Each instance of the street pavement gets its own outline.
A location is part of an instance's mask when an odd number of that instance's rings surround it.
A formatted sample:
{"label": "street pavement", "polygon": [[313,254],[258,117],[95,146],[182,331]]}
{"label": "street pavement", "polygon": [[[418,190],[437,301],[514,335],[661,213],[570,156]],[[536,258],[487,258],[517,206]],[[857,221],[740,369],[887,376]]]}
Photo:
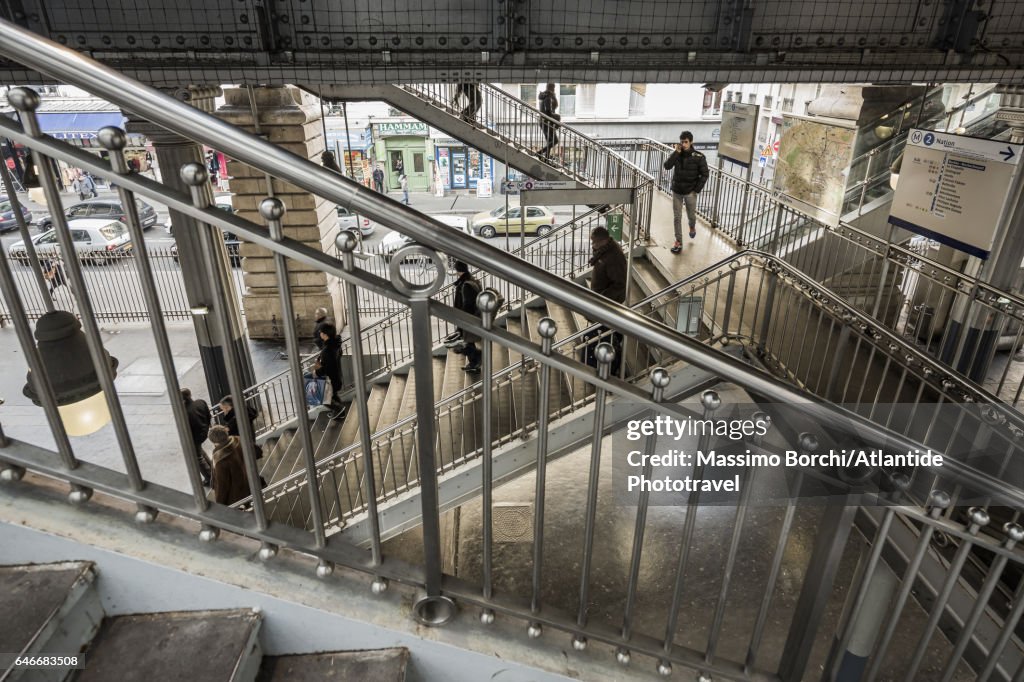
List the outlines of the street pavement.
{"label": "street pavement", "polygon": [[[147,323],[100,324],[104,348],[119,361],[118,375],[115,382],[143,477],[147,480],[184,491],[189,491],[188,479],[151,329]],[[55,444],[43,409],[34,405],[21,393],[26,381],[27,364],[14,330],[10,325],[0,328],[0,400],[0,423],[6,436],[54,451]],[[207,391],[192,323],[168,323],[168,336],[181,386],[191,388],[194,397],[210,401]],[[126,470],[112,426],[108,425],[90,436],[71,438],[76,457],[121,472]],[[251,341],[249,345],[257,380],[264,380],[285,369],[287,361],[280,358],[284,343]],[[211,453],[211,445],[206,443],[206,452]]]}

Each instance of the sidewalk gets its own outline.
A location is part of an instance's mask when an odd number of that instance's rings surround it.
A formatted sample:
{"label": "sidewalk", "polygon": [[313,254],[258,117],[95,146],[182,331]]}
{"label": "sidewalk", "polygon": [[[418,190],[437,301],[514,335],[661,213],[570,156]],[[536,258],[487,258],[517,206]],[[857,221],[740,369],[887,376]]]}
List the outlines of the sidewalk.
{"label": "sidewalk", "polygon": [[[179,439],[151,330],[147,324],[120,324],[100,327],[105,349],[120,362],[115,382],[143,479],[184,491],[190,490]],[[4,327],[0,332],[0,396],[5,402],[0,408],[0,421],[7,436],[47,449],[56,450],[44,409],[34,405],[21,392],[26,380],[27,365],[13,327]],[[192,325],[188,323],[167,323],[168,335],[180,385],[192,389],[194,397],[213,403],[207,393],[199,352]],[[75,455],[98,465],[122,472],[126,470],[112,426],[108,425],[90,436],[71,438]],[[279,358],[283,343],[249,341],[257,381],[262,380],[286,368],[286,361]],[[209,455],[212,448],[207,442],[204,447]]]}

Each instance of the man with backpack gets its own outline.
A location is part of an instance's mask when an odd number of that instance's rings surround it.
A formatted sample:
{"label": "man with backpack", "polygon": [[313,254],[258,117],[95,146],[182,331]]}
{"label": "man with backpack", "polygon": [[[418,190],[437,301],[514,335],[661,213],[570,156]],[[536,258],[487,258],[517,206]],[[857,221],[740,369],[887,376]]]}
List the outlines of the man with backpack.
{"label": "man with backpack", "polygon": [[[453,304],[455,308],[474,316],[479,316],[476,300],[481,291],[481,286],[474,277],[470,274],[468,265],[461,261],[456,261],[454,268],[459,275],[455,283],[455,290]],[[459,328],[455,334],[447,337],[445,345],[453,349],[457,354],[465,354],[467,358],[467,363],[463,368],[464,372],[475,373],[480,371],[481,352],[476,346],[476,342],[480,340],[478,336],[469,331]]]}

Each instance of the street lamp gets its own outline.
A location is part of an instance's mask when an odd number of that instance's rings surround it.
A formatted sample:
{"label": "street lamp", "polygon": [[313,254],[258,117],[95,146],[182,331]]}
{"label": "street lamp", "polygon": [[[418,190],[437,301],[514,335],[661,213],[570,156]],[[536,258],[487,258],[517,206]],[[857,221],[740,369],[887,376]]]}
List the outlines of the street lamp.
{"label": "street lamp", "polygon": [[[74,315],[66,311],[56,310],[42,315],[36,324],[35,335],[42,364],[45,368],[56,398],[59,414],[69,436],[84,436],[94,433],[107,424],[111,418],[106,399],[91,361],[88,345],[80,323]],[[22,393],[38,406],[41,402],[35,388],[30,370]],[[115,376],[119,361],[104,350],[104,356],[112,372]]]}

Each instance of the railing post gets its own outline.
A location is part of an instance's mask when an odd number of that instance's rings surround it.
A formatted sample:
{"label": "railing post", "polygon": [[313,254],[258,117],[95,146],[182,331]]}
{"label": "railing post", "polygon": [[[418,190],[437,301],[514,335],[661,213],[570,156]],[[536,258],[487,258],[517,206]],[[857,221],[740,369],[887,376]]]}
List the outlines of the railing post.
{"label": "railing post", "polygon": [[[858,507],[842,503],[842,500],[832,500],[828,505],[818,526],[818,531],[811,557],[804,574],[805,578],[793,615],[790,628],[779,664],[778,677],[783,682],[799,682],[804,679],[811,652],[819,633],[822,619],[831,596],[833,585]],[[800,436],[800,451],[816,451],[818,444],[817,437],[803,432]]]}
{"label": "railing post", "polygon": [[[409,303],[412,315],[417,426],[417,455],[420,483],[424,561],[423,565],[425,594],[413,606],[414,615],[420,623],[431,626],[446,624],[455,614],[457,608],[451,599],[441,594],[442,569],[439,501],[437,483],[436,441],[433,378],[433,348],[430,321],[430,298],[416,296]],[[396,255],[399,263],[402,256]]]}
{"label": "railing post", "polygon": [[717,172],[715,176],[715,187],[713,199],[711,227],[718,230],[720,223],[719,209],[721,189],[724,175],[723,171],[724,159],[720,156],[718,158]]}
{"label": "railing post", "polygon": [[748,173],[748,178],[743,187],[743,195],[741,205],[740,221],[736,236],[736,242],[738,247],[742,247],[745,242],[745,233],[747,230],[747,215],[750,190],[751,185]]}
{"label": "railing post", "polygon": [[867,164],[861,190],[858,206],[858,216],[862,215],[862,212],[868,184],[871,172],[871,168],[877,151],[877,149],[872,149],[869,153]]}

